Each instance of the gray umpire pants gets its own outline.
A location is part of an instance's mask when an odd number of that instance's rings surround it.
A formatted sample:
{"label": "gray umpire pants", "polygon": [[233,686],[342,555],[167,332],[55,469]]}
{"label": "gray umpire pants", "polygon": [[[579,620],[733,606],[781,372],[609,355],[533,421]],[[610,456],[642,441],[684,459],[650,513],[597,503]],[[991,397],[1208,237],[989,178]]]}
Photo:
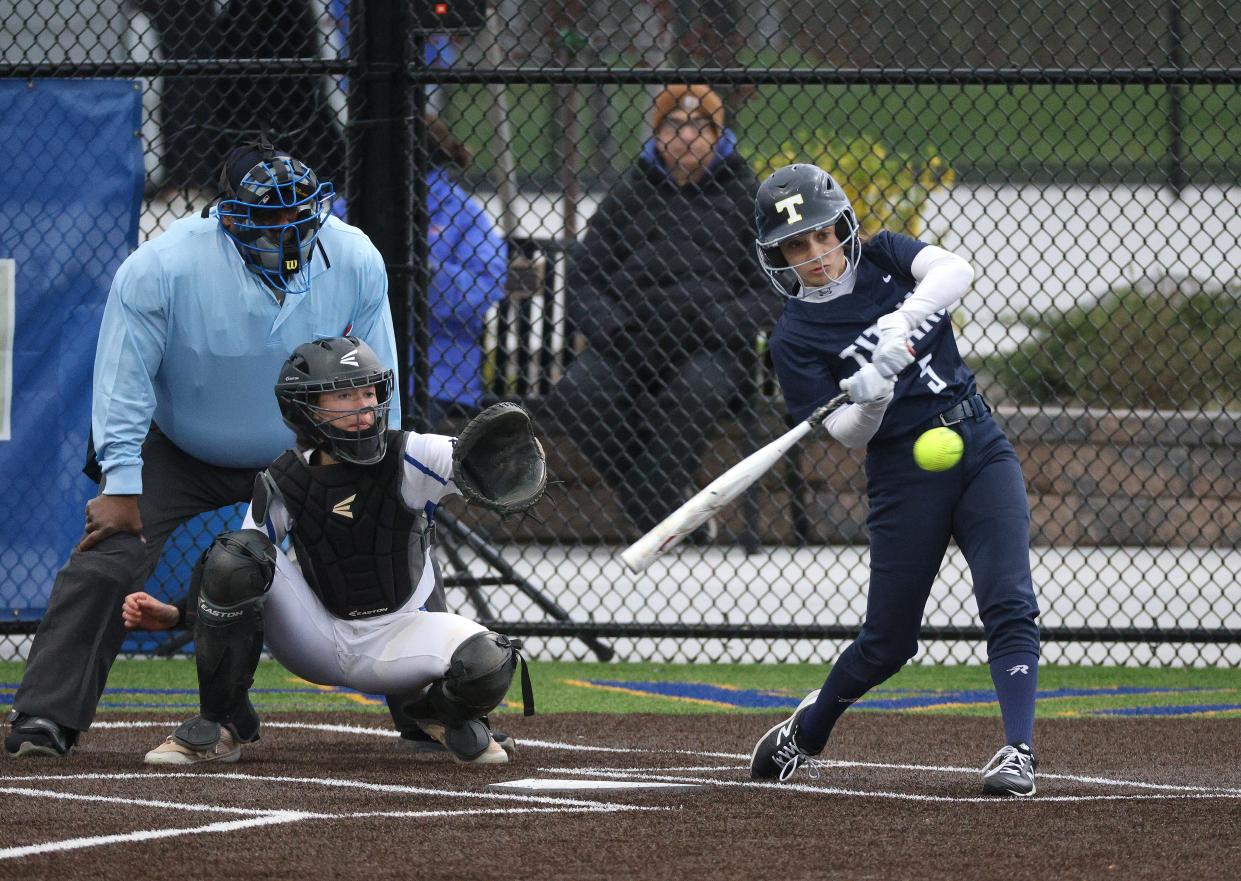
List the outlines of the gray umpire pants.
{"label": "gray umpire pants", "polygon": [[257,470],[214,467],[179,450],[154,425],[143,444],[143,492],[139,500],[145,543],[134,535],[114,535],[84,552],[74,551],[56,578],[45,615],[39,625],[13,705],[18,712],[47,718],[70,729],[85,730],[91,725],[112,664],[127,635],[120,618],[124,596],[143,587],[156,566],[166,540],[177,526],[204,512],[250,500]]}

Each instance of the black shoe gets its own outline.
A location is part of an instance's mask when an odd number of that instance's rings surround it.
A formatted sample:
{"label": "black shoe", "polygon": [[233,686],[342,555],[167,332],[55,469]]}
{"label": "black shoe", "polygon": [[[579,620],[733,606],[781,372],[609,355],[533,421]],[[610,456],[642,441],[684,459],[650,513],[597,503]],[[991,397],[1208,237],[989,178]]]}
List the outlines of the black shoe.
{"label": "black shoe", "polygon": [[755,746],[751,758],[751,778],[757,780],[774,780],[784,783],[803,764],[808,767],[812,778],[818,776],[817,771],[820,764],[797,744],[795,738],[798,721],[804,710],[816,702],[820,691],[816,689],[804,698],[790,717],[768,730]]}
{"label": "black shoe", "polygon": [[77,742],[78,734],[76,730],[63,727],[49,719],[43,717],[31,716],[14,711],[9,717],[10,731],[5,740],[5,750],[11,757],[18,758],[36,756],[59,757],[67,756]]}
{"label": "black shoe", "polygon": [[1025,797],[1034,795],[1036,791],[1035,782],[1035,771],[1038,764],[1030,746],[1024,743],[1013,743],[1001,748],[983,770],[983,794]]}
{"label": "black shoe", "polygon": [[399,745],[411,749],[415,752],[424,753],[446,752],[446,748],[420,728],[415,728],[399,732]]}

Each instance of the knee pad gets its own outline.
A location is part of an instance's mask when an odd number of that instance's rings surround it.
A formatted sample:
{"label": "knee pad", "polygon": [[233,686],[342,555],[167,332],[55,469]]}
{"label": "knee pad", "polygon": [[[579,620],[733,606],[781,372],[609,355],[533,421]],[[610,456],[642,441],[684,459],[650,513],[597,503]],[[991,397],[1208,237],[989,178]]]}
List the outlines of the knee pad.
{"label": "knee pad", "polygon": [[[470,637],[460,644],[452,655],[446,677],[432,687],[429,697],[437,718],[449,724],[461,724],[488,714],[502,701],[508,690],[520,659],[519,644],[502,635],[488,631]],[[523,693],[528,689],[528,677],[523,668]]]}
{"label": "knee pad", "polygon": [[273,581],[276,563],[276,548],[264,533],[252,528],[220,534],[203,555],[194,573],[197,581],[196,611],[201,622],[209,626],[225,626],[258,613],[266,593]]}
{"label": "knee pad", "polygon": [[[261,531],[248,529],[221,534],[204,554],[195,569],[193,586],[196,614],[194,629],[201,716],[211,723],[228,723],[247,719],[248,693],[263,648],[262,603],[274,577],[276,557],[275,546]],[[247,731],[237,731],[244,742]]]}

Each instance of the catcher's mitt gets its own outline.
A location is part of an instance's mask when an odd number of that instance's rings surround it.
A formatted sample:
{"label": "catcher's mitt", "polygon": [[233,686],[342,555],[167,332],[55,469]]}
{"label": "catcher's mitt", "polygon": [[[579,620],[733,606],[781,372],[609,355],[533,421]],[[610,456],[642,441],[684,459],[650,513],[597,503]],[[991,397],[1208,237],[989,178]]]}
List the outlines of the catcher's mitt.
{"label": "catcher's mitt", "polygon": [[544,493],[547,480],[546,456],[534,432],[530,415],[516,403],[503,402],[489,406],[471,420],[458,435],[453,455],[453,480],[467,500],[504,514],[525,511],[534,505]]}

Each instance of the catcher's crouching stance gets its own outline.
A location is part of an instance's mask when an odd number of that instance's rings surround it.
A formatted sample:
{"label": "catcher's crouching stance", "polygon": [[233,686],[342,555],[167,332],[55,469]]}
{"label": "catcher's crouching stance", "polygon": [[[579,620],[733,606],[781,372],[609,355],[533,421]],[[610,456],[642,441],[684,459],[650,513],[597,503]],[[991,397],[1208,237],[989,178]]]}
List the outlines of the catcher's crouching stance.
{"label": "catcher's crouching stance", "polygon": [[[275,391],[285,420],[297,434],[298,448],[285,453],[260,475],[242,529],[219,535],[195,567],[185,614],[140,592],[125,599],[126,626],[154,629],[184,621],[194,629],[201,711],[145,756],[148,765],[238,761],[242,745],[258,739],[260,721],[247,695],[264,644],[288,670],[311,682],[403,697],[403,710],[459,762],[486,764],[508,762],[508,753],[494,740],[484,717],[503,700],[520,660],[517,643],[466,618],[424,609],[436,581],[430,553],[434,512],[441,498],[457,490],[473,501],[506,513],[528,509],[540,498],[546,486],[546,462],[527,413],[515,404],[495,404],[470,421],[458,439],[387,430],[387,411],[394,380],[366,344],[350,336],[302,344],[284,365]],[[524,661],[522,683],[527,715],[534,711]],[[297,561],[278,547],[288,536]]]}

